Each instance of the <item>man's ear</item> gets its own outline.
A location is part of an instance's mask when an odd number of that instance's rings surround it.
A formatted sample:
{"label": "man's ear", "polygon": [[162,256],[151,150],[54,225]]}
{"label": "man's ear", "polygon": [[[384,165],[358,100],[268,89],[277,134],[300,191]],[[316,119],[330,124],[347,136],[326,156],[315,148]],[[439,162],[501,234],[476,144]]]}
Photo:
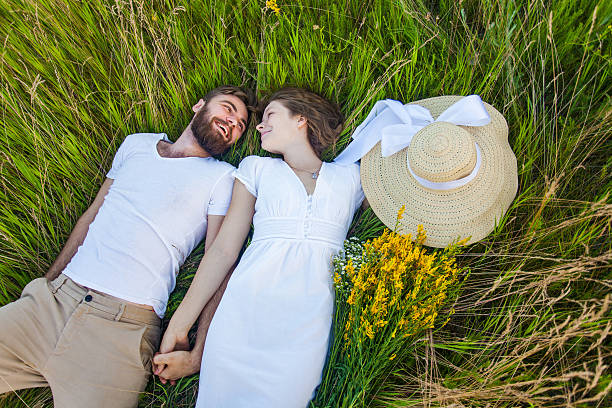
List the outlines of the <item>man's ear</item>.
{"label": "man's ear", "polygon": [[305,126],[307,126],[307,120],[304,116],[300,115],[299,115],[297,123],[298,128],[302,128]]}
{"label": "man's ear", "polygon": [[206,102],[205,100],[201,99],[192,107],[192,110],[196,113],[205,106]]}

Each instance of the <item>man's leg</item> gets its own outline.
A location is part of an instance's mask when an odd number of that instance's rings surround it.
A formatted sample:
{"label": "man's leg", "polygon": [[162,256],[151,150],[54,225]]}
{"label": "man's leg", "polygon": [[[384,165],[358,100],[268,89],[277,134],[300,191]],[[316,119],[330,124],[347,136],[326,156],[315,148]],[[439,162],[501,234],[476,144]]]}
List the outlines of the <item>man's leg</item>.
{"label": "man's leg", "polygon": [[44,277],[32,281],[25,287],[19,299],[0,308],[0,393],[15,391],[20,389],[47,386],[47,382],[42,373],[42,369],[63,325],[63,321],[70,312],[70,305],[55,302]]}
{"label": "man's leg", "polygon": [[90,291],[69,280],[58,290],[58,295],[63,293],[77,300],[79,303],[64,330],[46,365],[44,373],[52,389],[55,406],[64,408],[79,407],[107,407],[118,408],[136,407],[139,395],[144,389],[151,374],[151,359],[159,344],[161,330],[159,326],[160,321],[153,311],[128,305],[109,296]]}

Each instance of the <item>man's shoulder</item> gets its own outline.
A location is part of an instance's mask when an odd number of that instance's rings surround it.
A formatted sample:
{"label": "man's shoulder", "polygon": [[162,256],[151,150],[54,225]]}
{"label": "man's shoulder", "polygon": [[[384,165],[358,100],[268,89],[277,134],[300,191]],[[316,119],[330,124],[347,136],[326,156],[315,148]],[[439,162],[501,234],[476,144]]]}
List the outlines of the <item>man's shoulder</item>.
{"label": "man's shoulder", "polygon": [[235,166],[227,162],[214,158],[210,158],[204,163],[206,164],[213,167],[218,170],[221,174],[225,174],[234,170],[235,170]]}
{"label": "man's shoulder", "polygon": [[127,136],[125,140],[134,143],[147,143],[153,141],[168,140],[166,133],[134,133]]}

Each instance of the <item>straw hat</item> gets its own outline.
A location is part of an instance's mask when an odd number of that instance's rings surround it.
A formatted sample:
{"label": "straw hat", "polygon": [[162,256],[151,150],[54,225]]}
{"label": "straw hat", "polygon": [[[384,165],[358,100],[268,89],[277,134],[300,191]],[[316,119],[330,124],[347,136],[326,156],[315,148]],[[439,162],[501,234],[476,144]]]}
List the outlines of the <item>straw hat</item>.
{"label": "straw hat", "polygon": [[[469,237],[468,244],[481,240],[491,232],[509,207],[515,196],[518,188],[517,161],[507,141],[508,127],[503,115],[494,108],[482,101],[475,95],[484,115],[488,114],[491,120],[487,124],[476,126],[462,126],[443,121],[429,123],[415,133],[408,146],[387,157],[381,156],[381,143],[377,143],[361,160],[361,179],[364,192],[376,215],[390,228],[395,227],[398,211],[403,204],[406,209],[400,224],[402,233],[416,234],[418,225],[422,224],[427,234],[426,245],[434,247],[444,247],[455,241]],[[443,96],[421,100],[413,103],[429,110],[432,118],[437,119],[445,110],[465,98],[460,96]]]}

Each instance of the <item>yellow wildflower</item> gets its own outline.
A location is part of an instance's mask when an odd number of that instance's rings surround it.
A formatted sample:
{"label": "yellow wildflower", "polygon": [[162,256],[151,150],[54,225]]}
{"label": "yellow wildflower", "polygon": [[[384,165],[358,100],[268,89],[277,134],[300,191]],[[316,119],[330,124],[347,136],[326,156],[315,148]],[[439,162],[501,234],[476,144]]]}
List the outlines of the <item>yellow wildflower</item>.
{"label": "yellow wildflower", "polygon": [[280,8],[278,7],[277,2],[276,0],[267,0],[266,3],[266,8],[270,9],[271,10],[278,15],[280,15]]}
{"label": "yellow wildflower", "polygon": [[354,286],[351,290],[351,292],[347,300],[347,302],[349,305],[353,305],[355,302],[355,292],[356,288]]}
{"label": "yellow wildflower", "polygon": [[362,327],[366,336],[371,339],[375,338],[374,337],[374,333],[372,325],[362,316],[361,319]]}
{"label": "yellow wildflower", "polygon": [[405,211],[405,205],[404,206],[403,204],[398,212],[397,219],[400,220],[403,218],[403,214]]}
{"label": "yellow wildflower", "polygon": [[417,236],[416,240],[417,244],[422,244],[425,242],[426,238],[426,234],[424,229],[422,225],[420,223],[417,228]]}
{"label": "yellow wildflower", "polygon": [[384,320],[380,320],[375,323],[375,325],[378,327],[383,327],[387,325],[388,321]]}
{"label": "yellow wildflower", "polygon": [[345,265],[344,269],[349,277],[351,278],[354,276],[355,270],[351,259],[350,258],[347,262],[346,267]]}
{"label": "yellow wildflower", "polygon": [[395,360],[396,354],[396,353],[394,353],[389,359],[391,362],[394,358]]}
{"label": "yellow wildflower", "polygon": [[470,239],[470,237],[466,237],[468,238],[465,238],[461,240],[460,240],[455,244],[458,246],[462,246],[466,244],[467,244],[467,243]]}
{"label": "yellow wildflower", "polygon": [[[349,293],[344,292],[342,298],[348,307],[348,316],[343,328],[343,349],[351,352],[367,344],[377,336],[387,336],[389,341],[399,341],[399,337],[406,337],[419,335],[428,328],[432,328],[440,310],[450,296],[448,289],[457,282],[457,275],[464,269],[456,266],[454,252],[446,250],[442,251],[430,252],[421,245],[425,239],[425,232],[420,225],[414,242],[410,234],[403,235],[387,229],[378,237],[361,244],[362,253],[359,261],[346,257],[342,258],[343,271],[336,272],[333,277],[337,290],[349,290]],[[398,214],[398,220],[402,219],[405,210],[403,207]],[[439,321],[447,323],[449,314]],[[394,353],[389,360],[397,358]]]}

